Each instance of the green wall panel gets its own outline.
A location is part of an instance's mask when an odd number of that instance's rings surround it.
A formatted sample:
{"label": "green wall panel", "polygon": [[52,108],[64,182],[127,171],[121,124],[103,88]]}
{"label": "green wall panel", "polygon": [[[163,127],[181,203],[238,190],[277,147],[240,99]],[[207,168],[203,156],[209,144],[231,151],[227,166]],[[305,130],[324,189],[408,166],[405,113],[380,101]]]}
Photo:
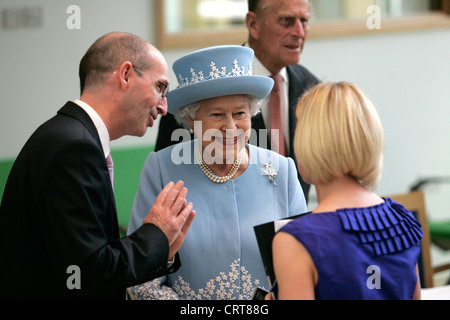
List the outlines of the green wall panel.
{"label": "green wall panel", "polygon": [[0,199],[2,198],[4,190],[4,188],[6,184],[9,173],[13,165],[14,160],[13,159],[10,159],[6,160],[1,160],[0,163]]}
{"label": "green wall panel", "polygon": [[131,210],[135,195],[138,187],[140,174],[146,159],[151,151],[153,151],[153,147],[147,147],[142,147],[129,149],[113,150],[111,151],[114,163],[114,190],[116,201],[119,224],[125,229],[128,224]]}
{"label": "green wall panel", "polygon": [[[153,150],[153,146],[146,146],[140,147],[112,150],[112,154],[114,163],[114,188],[119,222],[122,234],[124,233],[128,224],[133,202],[138,186],[140,174],[145,161],[149,153]],[[2,197],[8,176],[14,161],[13,159],[9,159],[0,161],[0,198]]]}

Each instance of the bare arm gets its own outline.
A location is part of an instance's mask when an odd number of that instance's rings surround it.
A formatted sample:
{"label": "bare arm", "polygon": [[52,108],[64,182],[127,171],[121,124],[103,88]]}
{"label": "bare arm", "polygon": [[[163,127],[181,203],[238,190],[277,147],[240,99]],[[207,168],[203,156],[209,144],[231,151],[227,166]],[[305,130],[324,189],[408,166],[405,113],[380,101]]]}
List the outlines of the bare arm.
{"label": "bare arm", "polygon": [[278,288],[278,300],[315,300],[315,292],[314,290],[318,280],[318,275],[312,259],[305,247],[296,239],[291,235],[284,232],[280,232],[274,237],[273,244],[273,255],[275,276],[277,280]]}
{"label": "bare arm", "polygon": [[413,296],[413,300],[421,300],[421,286],[419,272],[418,265],[416,265],[417,281],[416,287]]}

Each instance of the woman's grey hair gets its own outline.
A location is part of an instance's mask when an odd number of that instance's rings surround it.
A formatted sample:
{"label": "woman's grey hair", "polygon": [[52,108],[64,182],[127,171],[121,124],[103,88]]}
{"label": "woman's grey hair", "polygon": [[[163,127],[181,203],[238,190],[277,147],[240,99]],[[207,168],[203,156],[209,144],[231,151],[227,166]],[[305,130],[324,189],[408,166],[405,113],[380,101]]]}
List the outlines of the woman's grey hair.
{"label": "woman's grey hair", "polygon": [[[201,106],[202,101],[198,101],[188,105],[178,110],[174,115],[177,122],[182,126],[187,129],[191,129],[189,122],[190,119],[195,120],[198,111]],[[252,117],[256,115],[260,112],[261,100],[253,96],[249,95],[249,110]]]}

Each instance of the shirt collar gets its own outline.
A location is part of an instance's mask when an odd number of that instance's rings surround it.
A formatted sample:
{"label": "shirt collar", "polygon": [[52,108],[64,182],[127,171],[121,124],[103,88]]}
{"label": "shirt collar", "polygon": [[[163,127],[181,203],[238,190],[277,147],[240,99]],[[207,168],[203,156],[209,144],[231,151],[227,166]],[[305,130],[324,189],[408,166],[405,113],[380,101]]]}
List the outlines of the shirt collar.
{"label": "shirt collar", "polygon": [[90,106],[86,103],[78,99],[77,99],[73,101],[73,102],[82,108],[89,116],[93,122],[96,128],[99,135],[102,147],[104,152],[105,158],[110,154],[110,140],[109,133],[106,126],[101,118],[95,110]]}
{"label": "shirt collar", "polygon": [[[272,74],[259,60],[255,55],[253,60],[253,64],[252,69],[253,67],[253,75],[264,76],[270,77]],[[285,67],[280,70],[279,74],[283,77],[284,82],[286,83],[288,82],[287,71],[286,67]],[[248,42],[246,42],[244,46],[249,47]]]}

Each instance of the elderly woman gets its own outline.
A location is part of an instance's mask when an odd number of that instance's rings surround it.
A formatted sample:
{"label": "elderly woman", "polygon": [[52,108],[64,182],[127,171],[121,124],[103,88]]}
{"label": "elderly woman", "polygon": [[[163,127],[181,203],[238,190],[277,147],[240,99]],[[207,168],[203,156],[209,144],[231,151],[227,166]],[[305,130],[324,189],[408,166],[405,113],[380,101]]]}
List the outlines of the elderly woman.
{"label": "elderly woman", "polygon": [[249,299],[256,286],[269,288],[253,229],[254,225],[306,212],[306,205],[293,160],[248,143],[251,130],[251,116],[258,112],[258,101],[269,95],[274,81],[267,77],[251,76],[253,50],[240,46],[219,46],[196,51],[176,61],[172,67],[179,80],[179,87],[168,94],[169,111],[184,125],[195,132],[197,139],[178,144],[149,155],[142,172],[129,224],[129,234],[139,227],[156,197],[167,182],[181,179],[189,190],[188,201],[193,203],[196,211],[196,218],[179,252],[182,263],[178,273],[129,289],[130,298],[143,299]]}
{"label": "elderly woman", "polygon": [[400,204],[388,198],[382,198],[373,192],[381,176],[384,144],[384,134],[376,109],[360,89],[350,82],[320,84],[305,94],[297,108],[298,122],[294,139],[294,144],[299,170],[305,180],[315,185],[318,198],[318,206],[312,213],[303,215],[288,224],[275,236],[273,244],[273,259],[279,299],[357,300],[370,299],[411,299],[420,297],[420,283],[417,270],[417,264],[420,252],[420,240],[423,233],[414,215]]}

